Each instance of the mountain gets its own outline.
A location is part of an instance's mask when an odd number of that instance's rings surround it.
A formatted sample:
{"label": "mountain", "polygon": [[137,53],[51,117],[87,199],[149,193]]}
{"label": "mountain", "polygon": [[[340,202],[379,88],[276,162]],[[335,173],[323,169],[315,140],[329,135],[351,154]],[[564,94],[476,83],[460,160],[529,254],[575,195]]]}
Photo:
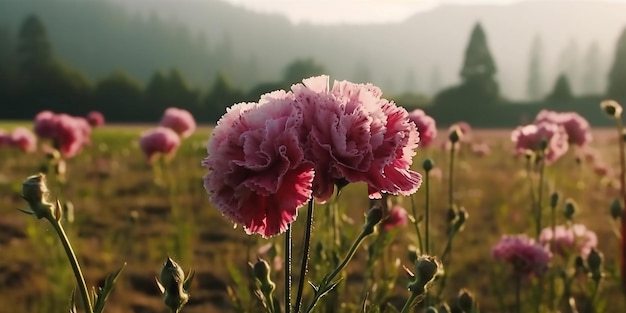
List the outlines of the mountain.
{"label": "mountain", "polygon": [[[606,75],[611,64],[616,40],[626,24],[626,4],[594,1],[533,1],[504,5],[443,5],[431,10],[420,12],[402,22],[380,25],[332,25],[292,24],[286,17],[276,14],[256,13],[219,0],[192,1],[188,0],[0,0],[0,24],[15,30],[26,12],[37,11],[48,27],[55,49],[72,64],[84,69],[92,76],[100,76],[114,68],[124,68],[144,80],[153,69],[177,67],[196,85],[207,86],[217,70],[226,68],[235,85],[249,86],[255,81],[278,79],[285,65],[297,58],[311,57],[324,66],[336,79],[354,79],[360,73],[369,72],[373,82],[392,92],[403,92],[409,75],[416,86],[415,90],[428,94],[433,94],[431,77],[438,76],[442,85],[447,86],[458,82],[463,53],[472,27],[477,21],[481,21],[498,70],[498,78],[504,96],[513,99],[523,99],[525,95],[531,40],[537,33],[542,37],[544,49],[542,64],[544,90],[549,90],[561,70],[580,76],[585,66],[584,53],[596,41],[599,49],[600,88],[604,88]],[[92,12],[104,8],[108,14]],[[582,77],[572,77],[572,81],[583,81]]]}

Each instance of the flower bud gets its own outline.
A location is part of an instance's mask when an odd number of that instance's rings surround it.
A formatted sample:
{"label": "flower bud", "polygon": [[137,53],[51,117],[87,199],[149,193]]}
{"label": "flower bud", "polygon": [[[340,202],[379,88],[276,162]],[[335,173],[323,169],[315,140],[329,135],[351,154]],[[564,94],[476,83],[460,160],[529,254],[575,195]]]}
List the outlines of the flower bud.
{"label": "flower bud", "polygon": [[545,138],[540,141],[540,147],[541,151],[545,151],[548,147],[549,143],[548,144],[548,140],[545,139]]}
{"label": "flower bud", "polygon": [[423,169],[427,172],[431,171],[434,167],[434,163],[432,159],[428,158],[424,160],[422,165]]}
{"label": "flower bud", "polygon": [[434,257],[426,255],[421,255],[423,256],[419,256],[415,264],[415,280],[409,284],[408,289],[413,293],[417,295],[422,295],[427,289],[434,280],[438,274],[439,274],[443,271],[443,267],[440,261]]}
{"label": "flower bud", "polygon": [[367,235],[368,235],[374,232],[374,226],[380,222],[382,220],[383,216],[383,211],[381,207],[377,205],[374,205],[369,211],[366,218],[366,221],[363,227],[363,232]]}
{"label": "flower bud", "polygon": [[463,135],[461,130],[459,127],[455,125],[450,130],[448,138],[450,142],[454,144],[455,143],[459,142]]}
{"label": "flower bud", "polygon": [[564,215],[567,220],[571,220],[573,217],[577,210],[577,206],[574,200],[570,199],[569,198],[566,202],[564,210]]}
{"label": "flower bud", "polygon": [[464,226],[466,222],[469,217],[469,213],[467,211],[464,207],[461,207],[457,212],[457,217],[458,217],[455,223],[454,228],[455,231],[462,231]]}
{"label": "flower bud", "polygon": [[475,306],[475,299],[472,293],[471,293],[466,289],[461,289],[456,299],[458,307],[464,312],[465,312],[469,313],[474,311],[473,310]]}
{"label": "flower bud", "polygon": [[610,206],[610,214],[613,219],[617,219],[622,217],[623,211],[622,204],[621,206],[621,201],[618,199],[614,199]]}
{"label": "flower bud", "polygon": [[555,208],[557,207],[559,200],[560,195],[559,194],[558,192],[553,192],[550,197],[550,207],[554,209]]}
{"label": "flower bud", "polygon": [[587,257],[587,263],[591,272],[598,271],[600,271],[602,266],[604,257],[602,253],[593,247],[591,251]]}
{"label": "flower bud", "polygon": [[447,219],[449,223],[452,223],[456,221],[457,217],[457,211],[455,207],[450,207],[447,212]]}
{"label": "flower bud", "polygon": [[270,266],[268,262],[263,259],[258,258],[257,262],[253,265],[253,272],[255,277],[258,281],[260,285],[260,289],[263,293],[268,295],[272,293],[275,289],[276,285],[270,278]]}
{"label": "flower bud", "polygon": [[616,119],[617,119],[621,118],[622,110],[622,109],[621,105],[617,102],[613,100],[606,100],[602,102],[601,102],[600,106],[607,115]]}
{"label": "flower bud", "polygon": [[574,267],[577,273],[585,273],[587,272],[587,268],[585,264],[585,261],[582,256],[578,255],[575,259]]}
{"label": "flower bud", "polygon": [[194,276],[192,271],[186,279],[182,269],[175,261],[168,257],[162,269],[160,276],[160,283],[157,279],[157,285],[163,295],[164,304],[173,312],[179,312],[184,305],[188,302],[189,298],[188,289]]}
{"label": "flower bud", "polygon": [[30,214],[34,214],[38,219],[45,218],[49,219],[57,217],[56,220],[60,219],[60,211],[57,215],[57,208],[52,204],[48,202],[48,198],[49,190],[46,183],[46,179],[45,175],[40,173],[40,174],[30,176],[22,183],[22,198],[30,205],[31,212],[23,211]]}

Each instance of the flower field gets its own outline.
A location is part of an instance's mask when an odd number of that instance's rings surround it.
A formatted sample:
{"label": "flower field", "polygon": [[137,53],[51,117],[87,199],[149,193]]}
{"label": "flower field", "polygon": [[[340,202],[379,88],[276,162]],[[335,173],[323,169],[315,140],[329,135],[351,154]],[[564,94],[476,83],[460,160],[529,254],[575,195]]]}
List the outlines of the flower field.
{"label": "flower field", "polygon": [[[292,219],[292,306],[296,305],[309,196],[323,198],[314,203],[310,256],[306,279],[318,287],[331,284],[328,275],[354,247],[354,258],[334,276],[338,282],[330,293],[320,296],[306,283],[303,289],[303,307],[319,296],[316,310],[326,312],[414,312],[445,312],[444,302],[455,312],[618,312],[626,309],[620,283],[620,221],[619,188],[618,132],[613,129],[592,129],[578,137],[566,135],[567,125],[557,127],[563,117],[543,114],[534,124],[516,129],[482,130],[459,124],[451,128],[424,131],[423,145],[417,148],[410,170],[420,174],[423,181],[416,192],[411,185],[402,185],[395,191],[406,195],[382,195],[382,200],[372,196],[372,188],[382,189],[374,179],[345,184],[313,180],[314,194],[310,191],[287,218]],[[5,143],[0,152],[0,252],[0,307],[12,307],[11,312],[68,312],[74,288],[77,307],[83,308],[70,265],[53,227],[38,215],[37,207],[20,197],[28,198],[22,182],[32,174],[46,173],[51,202],[59,199],[60,221],[75,252],[88,286],[104,286],[108,275],[126,263],[107,302],[105,312],[167,312],[156,278],[167,288],[161,270],[169,256],[187,273],[191,267],[195,275],[188,288],[189,299],[181,312],[264,312],[270,295],[284,305],[285,259],[285,224],[262,224],[238,215],[227,200],[211,198],[206,189],[216,192],[233,177],[214,177],[205,190],[207,170],[204,166],[232,160],[225,151],[218,160],[205,161],[211,127],[164,126],[171,117],[156,125],[95,125],[81,149],[68,145],[65,158],[47,150],[44,139],[34,147]],[[417,295],[414,286],[424,272],[422,254],[436,258],[439,265]],[[263,212],[273,212],[283,199],[297,198],[294,190],[286,191],[277,201],[260,197],[245,210],[268,206]],[[32,121],[0,124],[7,133],[38,132]],[[433,123],[416,119],[424,113],[412,112],[418,130]],[[414,294],[420,301],[414,309],[404,305]],[[232,211],[220,211],[212,203],[229,204]],[[29,203],[36,217],[21,214],[17,209],[28,209]],[[277,142],[287,142],[285,132],[274,134]],[[385,212],[375,222],[373,206]],[[230,219],[239,219],[241,225],[234,227]],[[293,172],[313,169],[289,168]],[[526,151],[539,151],[537,156]]]}

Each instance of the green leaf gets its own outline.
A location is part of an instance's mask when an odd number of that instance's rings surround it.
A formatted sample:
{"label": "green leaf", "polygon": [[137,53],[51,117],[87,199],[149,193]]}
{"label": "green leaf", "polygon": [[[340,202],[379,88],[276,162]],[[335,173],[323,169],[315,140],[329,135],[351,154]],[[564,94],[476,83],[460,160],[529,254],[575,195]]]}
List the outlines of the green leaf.
{"label": "green leaf", "polygon": [[391,311],[390,312],[396,313],[400,313],[400,311],[394,306],[390,303],[388,302],[386,306],[387,309]]}
{"label": "green leaf", "polygon": [[75,302],[75,296],[76,290],[75,287],[72,291],[72,293],[70,299],[70,308],[69,313],[77,313],[77,310]]}
{"label": "green leaf", "polygon": [[94,306],[94,313],[102,313],[107,299],[113,288],[115,282],[119,275],[126,265],[126,261],[117,271],[112,274],[107,276],[103,287],[98,292],[97,299]]}
{"label": "green leaf", "polygon": [[239,299],[244,303],[249,303],[250,299],[250,295],[248,289],[248,287],[241,273],[231,262],[227,262],[227,268],[230,276],[234,283],[235,289]]}
{"label": "green leaf", "polygon": [[185,291],[188,291],[191,284],[195,275],[195,271],[192,269],[191,268],[183,284],[183,287]]}
{"label": "green leaf", "polygon": [[18,208],[17,210],[23,213],[30,215],[34,215],[35,213],[33,211],[29,210],[22,209]]}

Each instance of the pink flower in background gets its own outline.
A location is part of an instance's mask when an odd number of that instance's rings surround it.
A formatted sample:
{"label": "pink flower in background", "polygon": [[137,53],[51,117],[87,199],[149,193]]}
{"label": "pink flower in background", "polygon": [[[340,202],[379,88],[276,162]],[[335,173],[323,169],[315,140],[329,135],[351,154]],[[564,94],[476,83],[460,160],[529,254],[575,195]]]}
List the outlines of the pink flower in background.
{"label": "pink flower in background", "polygon": [[521,277],[527,277],[533,275],[540,275],[544,274],[552,257],[551,252],[540,244],[536,243],[534,239],[530,238],[524,234],[520,235],[504,235],[501,239],[492,249],[492,255],[495,260],[508,263],[513,266],[514,275]]}
{"label": "pink flower in background", "polygon": [[605,177],[612,173],[612,169],[607,165],[604,163],[599,163],[599,162],[594,165],[593,169],[596,175],[600,176],[601,177]]}
{"label": "pink flower in background", "polygon": [[240,103],[230,107],[217,123],[207,148],[208,156],[202,161],[202,165],[210,170],[204,177],[204,187],[209,194],[212,202],[224,215],[236,223],[243,225],[245,231],[249,234],[257,233],[266,238],[281,234],[297,217],[297,209],[308,201],[312,194],[313,164],[306,161],[300,138],[302,130],[303,115],[292,94],[281,90],[263,95],[258,103]]}
{"label": "pink flower in background", "polygon": [[567,256],[571,253],[585,257],[590,253],[591,249],[596,248],[598,241],[597,236],[594,232],[587,229],[585,225],[581,224],[575,224],[571,226],[567,225],[556,225],[554,233],[551,227],[544,228],[540,234],[540,242],[549,247],[554,238],[555,248],[554,253]]}
{"label": "pink flower in background", "polygon": [[91,128],[86,119],[80,117],[76,117],[66,114],[56,114],[50,111],[42,111],[35,117],[34,126],[35,134],[43,139],[51,139],[56,149],[58,149],[62,156],[66,158],[71,158],[78,154],[84,146],[90,144]]}
{"label": "pink flower in background", "polygon": [[421,175],[409,169],[420,139],[415,124],[409,121],[406,110],[382,98],[380,89],[370,84],[357,84],[346,81],[335,81],[331,90],[328,75],[306,78],[302,83],[291,86],[295,97],[304,110],[304,129],[300,132],[304,142],[306,157],[315,164],[315,177],[313,183],[314,196],[323,203],[333,194],[335,181],[343,179],[352,182],[367,182],[370,198],[379,198],[382,192],[396,194],[410,195],[418,189],[421,183]]}
{"label": "pink flower in background", "polygon": [[480,157],[489,155],[491,152],[491,148],[489,144],[482,142],[484,143],[478,143],[472,144],[471,149],[472,147],[472,151],[475,155]]}
{"label": "pink flower in background", "polygon": [[24,152],[32,152],[36,150],[37,146],[37,139],[34,133],[28,129],[23,127],[15,128],[11,134],[7,135],[6,140],[9,146],[16,148]]}
{"label": "pink flower in background", "polygon": [[471,141],[471,133],[472,129],[469,123],[463,121],[459,121],[451,125],[448,130],[448,135],[450,134],[452,130],[456,127],[461,131],[461,138],[460,142],[467,142]]}
{"label": "pink flower in background", "polygon": [[380,223],[385,231],[389,231],[395,228],[403,227],[408,224],[408,212],[402,207],[397,205],[392,207],[388,214],[387,218],[386,218]]}
{"label": "pink flower in background", "polygon": [[173,130],[183,139],[189,137],[195,131],[196,127],[196,123],[194,118],[189,111],[173,107],[170,107],[165,111],[160,123],[160,126],[169,128]]}
{"label": "pink flower in background", "polygon": [[92,111],[87,114],[87,120],[90,126],[94,128],[103,126],[105,122],[105,119],[103,114],[97,111]]}
{"label": "pink flower in background", "polygon": [[566,134],[562,126],[547,122],[541,122],[537,124],[532,124],[524,126],[520,126],[512,132],[511,138],[515,145],[516,153],[520,155],[526,153],[527,150],[537,151],[541,151],[541,144],[544,139],[547,143],[547,148],[545,152],[545,159],[547,163],[551,163],[555,161],[566,153],[569,147]]}
{"label": "pink flower in background", "polygon": [[4,147],[9,145],[9,135],[5,130],[1,129],[0,130],[0,148]]}
{"label": "pink flower in background", "polygon": [[51,111],[46,110],[42,111],[35,116],[34,123],[34,130],[36,135],[41,138],[50,139],[54,138],[56,129],[55,114]]}
{"label": "pink flower in background", "polygon": [[415,123],[420,137],[420,146],[425,147],[429,146],[435,138],[437,134],[436,122],[433,118],[425,114],[424,110],[416,109],[409,113],[409,119]]}
{"label": "pink flower in background", "polygon": [[180,138],[176,132],[168,128],[162,127],[158,127],[143,133],[140,138],[139,145],[144,154],[148,160],[149,163],[153,163],[158,155],[173,155],[178,148],[181,142]]}
{"label": "pink flower in background", "polygon": [[535,123],[546,122],[557,124],[563,126],[568,136],[568,142],[575,145],[584,146],[592,140],[591,130],[590,125],[587,120],[576,112],[569,112],[561,113],[544,109],[539,112],[535,119]]}

